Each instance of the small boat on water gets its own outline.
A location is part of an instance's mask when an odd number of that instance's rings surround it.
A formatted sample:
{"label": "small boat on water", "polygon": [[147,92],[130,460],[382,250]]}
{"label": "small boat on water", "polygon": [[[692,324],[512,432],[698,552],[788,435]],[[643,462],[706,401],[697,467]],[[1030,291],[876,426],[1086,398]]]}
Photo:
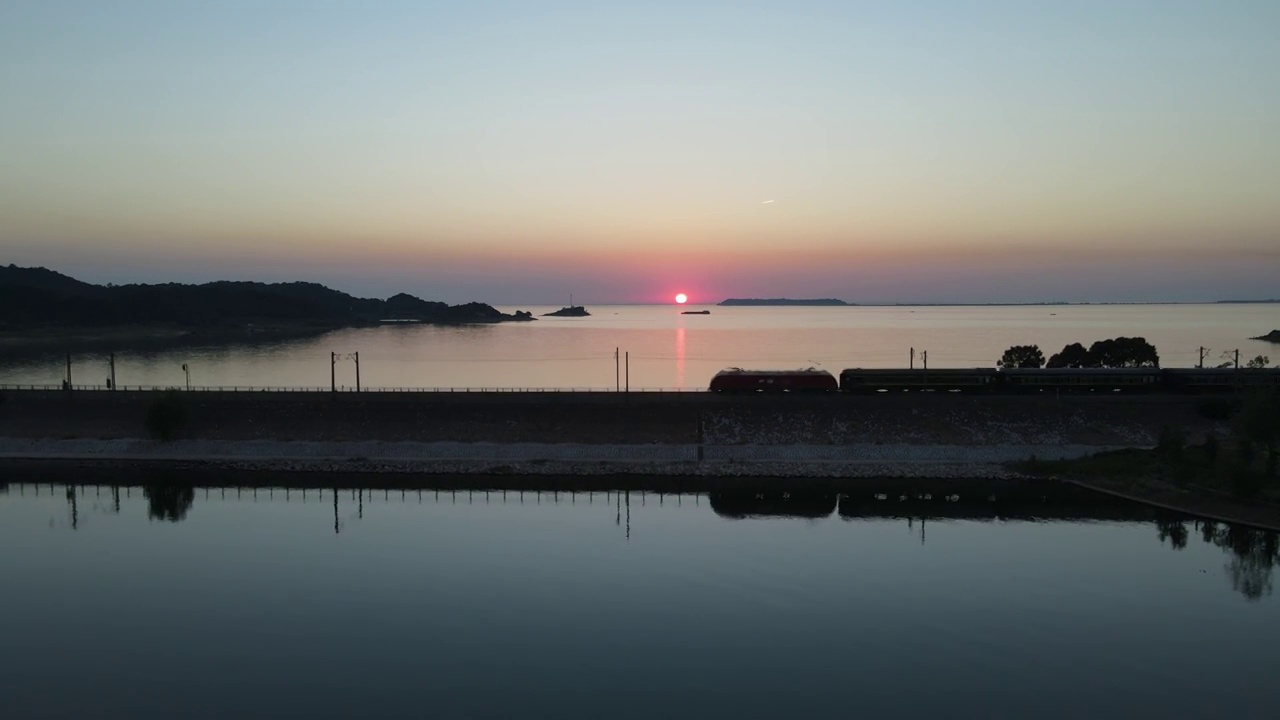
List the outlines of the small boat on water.
{"label": "small boat on water", "polygon": [[707,315],[711,314],[709,310],[699,310],[695,311],[682,311],[682,315]]}

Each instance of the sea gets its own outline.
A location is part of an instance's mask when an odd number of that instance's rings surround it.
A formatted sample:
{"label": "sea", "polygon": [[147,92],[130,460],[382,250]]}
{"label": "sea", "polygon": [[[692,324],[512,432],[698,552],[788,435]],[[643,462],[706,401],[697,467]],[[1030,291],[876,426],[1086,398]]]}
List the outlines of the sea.
{"label": "sea", "polygon": [[[141,386],[351,388],[495,389],[704,390],[715,373],[729,367],[761,369],[825,368],[837,373],[842,369],[916,367],[951,368],[993,367],[1008,346],[1037,344],[1047,357],[1064,346],[1123,336],[1142,336],[1157,347],[1164,367],[1209,366],[1271,354],[1280,362],[1277,345],[1250,339],[1280,327],[1280,304],[1226,304],[826,307],[613,306],[588,304],[589,318],[540,317],[536,322],[450,327],[400,323],[335,331],[316,337],[271,342],[180,346],[167,349],[115,348],[116,382],[119,387]],[[75,385],[104,385],[109,374],[108,347],[92,350],[54,347],[43,353],[0,355],[0,384],[57,385],[65,378],[68,352]],[[528,310],[541,315],[558,307],[500,307],[505,312]],[[709,315],[683,314],[704,309]]]}

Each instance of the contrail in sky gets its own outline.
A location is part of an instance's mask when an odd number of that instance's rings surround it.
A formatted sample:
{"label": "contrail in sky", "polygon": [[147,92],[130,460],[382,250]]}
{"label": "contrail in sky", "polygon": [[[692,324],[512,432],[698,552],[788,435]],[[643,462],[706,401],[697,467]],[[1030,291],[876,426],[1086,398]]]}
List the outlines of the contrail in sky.
{"label": "contrail in sky", "polygon": [[771,200],[766,200],[761,203],[762,204],[770,204],[774,203],[774,200],[770,199]]}

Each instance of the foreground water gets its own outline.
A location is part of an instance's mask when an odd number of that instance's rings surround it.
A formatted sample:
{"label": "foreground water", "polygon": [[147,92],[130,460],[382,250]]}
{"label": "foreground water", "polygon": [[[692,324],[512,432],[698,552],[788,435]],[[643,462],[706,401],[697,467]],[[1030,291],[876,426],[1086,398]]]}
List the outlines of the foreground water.
{"label": "foreground water", "polygon": [[852,717],[1272,717],[1280,702],[1280,604],[1271,593],[1278,543],[1270,533],[1161,517],[1131,505],[988,507],[943,502],[932,520],[887,499],[638,493],[126,488],[8,484],[0,492],[0,717]]}
{"label": "foreground water", "polygon": [[[992,367],[1010,345],[1038,344],[1048,356],[1066,345],[1122,336],[1144,336],[1158,348],[1164,367],[1190,367],[1199,363],[1202,346],[1210,366],[1238,348],[1244,361],[1260,354],[1276,355],[1275,345],[1247,339],[1280,327],[1280,304],[972,307],[704,307],[711,315],[683,315],[676,306],[599,306],[586,318],[540,318],[537,322],[461,327],[401,325],[339,331],[319,337],[274,343],[144,350],[130,347],[56,348],[24,359],[7,352],[0,360],[0,383],[58,385],[66,375],[66,352],[71,352],[75,384],[103,385],[109,373],[106,351],[116,350],[116,381],[121,385],[186,385],[188,367],[192,386],[228,386],[353,387],[356,383],[355,353],[359,353],[362,386],[393,388],[613,388],[629,383],[631,388],[705,389],[714,373],[728,366],[785,369],[818,365],[837,372],[846,367],[907,367],[911,362],[932,367]],[[528,308],[539,314],[552,308]]]}

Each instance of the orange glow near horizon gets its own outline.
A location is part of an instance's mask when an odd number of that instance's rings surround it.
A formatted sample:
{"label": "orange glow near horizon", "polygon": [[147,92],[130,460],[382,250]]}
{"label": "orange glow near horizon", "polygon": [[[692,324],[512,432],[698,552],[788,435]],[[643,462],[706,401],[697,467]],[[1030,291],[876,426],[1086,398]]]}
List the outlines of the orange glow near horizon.
{"label": "orange glow near horizon", "polygon": [[688,300],[687,294],[682,293],[678,293],[674,299],[677,304],[685,304]]}

